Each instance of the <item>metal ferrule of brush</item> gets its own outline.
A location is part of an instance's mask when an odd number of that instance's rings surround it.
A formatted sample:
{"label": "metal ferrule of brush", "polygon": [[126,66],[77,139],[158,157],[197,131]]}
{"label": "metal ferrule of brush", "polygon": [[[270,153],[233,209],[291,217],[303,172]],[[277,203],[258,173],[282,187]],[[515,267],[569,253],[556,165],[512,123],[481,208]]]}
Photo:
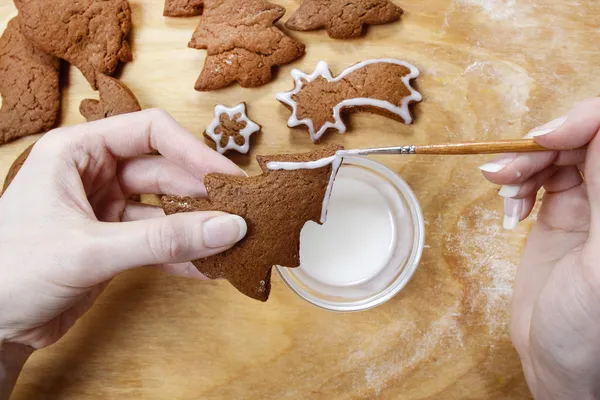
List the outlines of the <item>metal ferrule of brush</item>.
{"label": "metal ferrule of brush", "polygon": [[405,155],[416,154],[416,146],[412,145],[406,146],[390,147],[382,148],[360,149],[352,150],[348,150],[347,153],[349,155],[361,155],[384,154],[401,154]]}

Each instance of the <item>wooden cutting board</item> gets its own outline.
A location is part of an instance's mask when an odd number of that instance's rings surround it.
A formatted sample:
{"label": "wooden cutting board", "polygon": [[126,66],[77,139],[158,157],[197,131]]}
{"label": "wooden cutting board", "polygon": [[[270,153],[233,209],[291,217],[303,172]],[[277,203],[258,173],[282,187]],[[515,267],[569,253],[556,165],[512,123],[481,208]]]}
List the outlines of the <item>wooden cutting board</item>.
{"label": "wooden cutting board", "polygon": [[[378,309],[356,314],[335,314],[312,307],[294,295],[275,277],[271,299],[266,305],[243,297],[226,282],[198,282],[167,276],[149,269],[133,271],[115,279],[95,306],[60,343],[36,353],[25,367],[13,399],[357,399],[529,399],[517,354],[509,342],[508,323],[512,281],[529,223],[508,234],[501,229],[501,203],[496,188],[485,182],[476,168],[486,157],[404,157],[381,158],[411,185],[423,207],[427,229],[425,254],[416,275],[402,293]],[[528,130],[565,112],[574,102],[599,94],[600,3],[596,0],[397,0],[406,12],[401,23],[371,28],[364,39],[348,41],[330,40],[324,31],[290,34],[309,46],[305,58],[281,69],[275,81],[258,89],[229,88],[211,93],[195,93],[193,86],[206,53],[185,47],[199,18],[164,19],[161,0],[131,0],[134,22],[132,42],[135,60],[124,68],[121,78],[136,94],[144,108],[162,107],[199,137],[211,118],[214,104],[248,102],[250,116],[264,128],[249,157],[235,158],[251,174],[259,173],[253,158],[255,154],[313,150],[305,130],[290,131],[285,124],[289,112],[274,99],[274,93],[293,87],[288,73],[293,66],[309,73],[320,59],[328,61],[334,73],[367,58],[394,57],[414,63],[423,72],[418,84],[425,101],[416,108],[417,123],[409,127],[373,114],[353,114],[347,135],[330,134],[325,141],[356,147],[520,137]],[[64,74],[63,126],[84,121],[77,111],[80,100],[96,95],[73,67]],[[0,173],[3,177],[14,158],[36,138],[30,137],[0,148]],[[0,14],[3,26],[15,12],[11,0],[0,0]],[[300,0],[273,0],[289,9],[284,21],[297,7]]]}

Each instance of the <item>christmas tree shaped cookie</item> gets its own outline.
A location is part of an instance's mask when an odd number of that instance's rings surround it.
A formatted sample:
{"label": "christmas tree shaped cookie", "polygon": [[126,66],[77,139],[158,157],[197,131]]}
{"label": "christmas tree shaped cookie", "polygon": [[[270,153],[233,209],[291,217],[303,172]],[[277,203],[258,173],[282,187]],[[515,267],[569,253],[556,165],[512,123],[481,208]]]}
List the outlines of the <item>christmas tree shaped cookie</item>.
{"label": "christmas tree shaped cookie", "polygon": [[285,13],[285,8],[262,0],[248,0],[241,2],[230,0],[206,0],[203,14],[188,46],[192,48],[207,50],[207,55],[203,69],[195,85],[196,90],[203,91],[217,90],[237,81],[242,87],[256,87],[271,81],[273,67],[290,63],[304,54],[305,46],[286,35],[274,25]]}
{"label": "christmas tree shaped cookie", "polygon": [[[198,270],[211,279],[224,278],[245,295],[264,302],[269,298],[271,270],[274,265],[289,267],[299,267],[300,232],[307,221],[322,222],[323,209],[327,207],[326,195],[332,174],[333,156],[341,147],[330,145],[309,153],[290,155],[262,156],[256,157],[264,173],[258,176],[243,177],[220,174],[209,174],[204,180],[208,193],[209,199],[173,196],[163,196],[162,201],[166,214],[185,212],[217,210],[243,216],[248,226],[248,232],[244,239],[224,253],[193,261]],[[285,168],[274,168],[271,163],[284,163]]]}

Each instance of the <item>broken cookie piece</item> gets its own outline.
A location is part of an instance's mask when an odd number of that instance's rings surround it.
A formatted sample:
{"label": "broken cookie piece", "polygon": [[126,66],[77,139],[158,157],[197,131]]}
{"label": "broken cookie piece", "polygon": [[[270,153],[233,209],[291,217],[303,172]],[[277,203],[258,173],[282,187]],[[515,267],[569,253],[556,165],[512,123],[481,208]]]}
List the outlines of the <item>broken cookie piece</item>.
{"label": "broken cookie piece", "polygon": [[8,24],[0,40],[0,93],[2,97],[2,106],[0,110],[0,145],[12,141],[24,136],[45,132],[55,126],[58,120],[60,111],[60,99],[59,72],[60,60],[34,47],[21,33],[19,17],[14,17]]}
{"label": "broken cookie piece", "polygon": [[188,17],[200,15],[202,14],[204,0],[165,0],[163,15],[170,17]]}
{"label": "broken cookie piece", "polygon": [[250,145],[250,136],[262,129],[259,125],[249,119],[246,112],[246,103],[241,103],[231,109],[219,104],[215,108],[214,118],[206,129],[205,135],[215,142],[217,151],[222,154],[229,150],[234,150],[244,154],[248,153]]}
{"label": "broken cookie piece", "polygon": [[65,60],[77,67],[90,83],[93,88],[97,90],[96,73],[113,75],[119,63],[131,61],[132,55],[127,39],[131,28],[131,11],[127,0],[21,0],[14,0],[19,11],[22,32],[35,46],[48,53]]}
{"label": "broken cookie piece", "polygon": [[220,174],[208,174],[204,180],[208,193],[208,199],[173,196],[162,196],[162,203],[166,214],[197,211],[221,211],[242,216],[246,220],[248,232],[244,239],[226,252],[193,262],[200,272],[212,279],[225,278],[243,294],[264,302],[269,298],[271,271],[274,265],[293,267],[299,266],[300,233],[307,220],[320,223],[324,201],[333,169],[331,163],[320,164],[316,167],[272,170],[267,167],[268,162],[281,162],[304,163],[332,157],[342,147],[330,145],[308,153],[288,155],[261,156],[256,157],[263,172],[260,176],[243,177]]}
{"label": "broken cookie piece", "polygon": [[243,87],[256,87],[271,81],[273,67],[287,64],[301,57],[305,51],[305,46],[286,35],[274,25],[285,13],[285,8],[262,0],[248,0],[241,2],[230,0],[205,0],[205,10],[188,46],[197,49],[206,49],[208,53],[203,69],[195,85],[195,90],[208,91],[223,88],[236,81]]}
{"label": "broken cookie piece", "polygon": [[325,28],[330,37],[338,39],[354,38],[363,34],[365,25],[385,24],[399,20],[403,13],[402,9],[389,0],[304,0],[298,9],[286,23],[287,28],[300,31],[307,31]]}
{"label": "broken cookie piece", "polygon": [[135,96],[127,86],[117,79],[99,73],[97,77],[97,82],[99,94],[99,100],[90,99],[86,99],[81,102],[79,110],[82,115],[86,118],[88,122],[118,115],[140,111],[141,107]]}

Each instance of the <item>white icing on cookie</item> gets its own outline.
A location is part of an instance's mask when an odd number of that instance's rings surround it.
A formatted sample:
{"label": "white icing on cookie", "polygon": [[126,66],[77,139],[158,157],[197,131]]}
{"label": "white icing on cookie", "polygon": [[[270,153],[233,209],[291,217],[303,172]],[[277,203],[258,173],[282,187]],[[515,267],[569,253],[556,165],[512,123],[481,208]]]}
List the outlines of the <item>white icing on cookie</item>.
{"label": "white icing on cookie", "polygon": [[269,170],[286,170],[311,169],[315,169],[324,167],[332,163],[336,157],[336,155],[330,157],[324,158],[318,160],[303,162],[282,162],[272,161],[267,163],[266,165]]}
{"label": "white icing on cookie", "polygon": [[[325,61],[320,61],[312,74],[308,75],[297,69],[290,71],[295,83],[295,87],[292,91],[276,93],[276,99],[292,108],[292,114],[288,120],[288,127],[295,127],[301,125],[307,125],[312,142],[316,142],[330,128],[336,129],[340,133],[346,133],[346,127],[341,118],[341,110],[346,107],[361,106],[369,106],[384,109],[402,118],[406,124],[412,124],[412,118],[408,107],[411,102],[422,101],[422,95],[412,87],[410,81],[419,76],[419,70],[411,64],[395,59],[383,58],[366,60],[350,67],[334,78],[331,74],[328,65]],[[329,82],[337,82],[349,74],[371,64],[386,63],[399,65],[409,69],[410,73],[400,78],[411,94],[403,98],[399,107],[387,101],[368,98],[360,98],[346,99],[334,106],[333,111],[334,123],[328,121],[316,132],[312,119],[306,118],[299,120],[297,116],[297,103],[291,98],[301,91],[306,82],[311,82],[320,77],[324,78]]]}
{"label": "white icing on cookie", "polygon": [[[250,136],[260,130],[260,126],[249,119],[246,113],[246,108],[245,103],[241,103],[232,108],[229,108],[222,105],[216,105],[214,111],[214,118],[206,129],[206,135],[210,137],[216,144],[216,150],[223,155],[227,150],[235,150],[245,155],[249,150],[250,140]],[[240,146],[235,141],[233,136],[230,136],[225,147],[221,147],[221,139],[224,134],[216,134],[215,129],[221,124],[220,119],[222,114],[227,114],[232,121],[234,117],[239,114],[241,116],[235,120],[238,122],[245,122],[246,124],[244,128],[240,130],[239,134],[244,138],[244,144]]]}
{"label": "white icing on cookie", "polygon": [[331,165],[332,169],[330,177],[324,197],[322,207],[320,222],[325,223],[327,215],[327,209],[336,176],[342,164],[344,156],[350,154],[344,150],[338,150],[335,155],[317,160],[304,162],[284,162],[272,161],[266,163],[266,168],[270,170],[285,170],[287,171],[303,169],[316,169]]}

